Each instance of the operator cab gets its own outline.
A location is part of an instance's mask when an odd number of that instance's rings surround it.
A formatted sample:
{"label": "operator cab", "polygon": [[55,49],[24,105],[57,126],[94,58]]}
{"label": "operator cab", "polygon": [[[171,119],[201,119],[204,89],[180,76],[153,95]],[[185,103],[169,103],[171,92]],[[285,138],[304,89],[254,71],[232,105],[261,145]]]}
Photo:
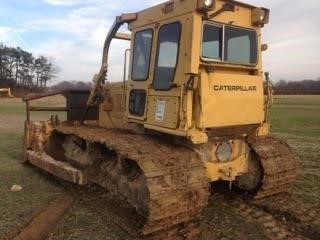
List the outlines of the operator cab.
{"label": "operator cab", "polygon": [[222,0],[218,1],[207,1],[199,0],[187,1],[173,0],[137,13],[137,19],[129,24],[129,28],[132,32],[131,57],[129,75],[129,82],[127,86],[126,117],[128,121],[140,124],[145,128],[181,136],[187,136],[195,143],[207,142],[206,129],[245,125],[258,125],[264,122],[262,77],[261,72],[260,29],[268,20],[269,10],[252,6],[235,1]]}

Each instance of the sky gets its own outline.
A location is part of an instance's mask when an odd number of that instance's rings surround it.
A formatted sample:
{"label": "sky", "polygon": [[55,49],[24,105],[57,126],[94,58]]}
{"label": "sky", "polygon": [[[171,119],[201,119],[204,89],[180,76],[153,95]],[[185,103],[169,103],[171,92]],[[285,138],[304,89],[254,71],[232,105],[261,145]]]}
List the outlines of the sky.
{"label": "sky", "polygon": [[[116,16],[126,12],[135,12],[158,3],[162,4],[163,0],[118,0],[114,1],[98,0],[0,0],[0,42],[11,47],[20,47],[27,51],[32,52],[34,56],[44,55],[60,68],[57,78],[58,81],[65,81],[74,80],[87,82],[92,80],[93,75],[99,71],[104,40],[106,35]],[[268,50],[263,53],[263,67],[265,71],[269,71],[272,80],[277,81],[281,79],[289,80],[318,79],[320,75],[320,0],[293,1],[289,0],[246,0],[245,2],[253,5],[265,7],[271,10],[269,23],[263,29],[263,42],[268,44]],[[115,41],[112,45],[109,59],[112,60],[109,69],[108,80],[122,80],[123,51],[130,46],[123,41]]]}

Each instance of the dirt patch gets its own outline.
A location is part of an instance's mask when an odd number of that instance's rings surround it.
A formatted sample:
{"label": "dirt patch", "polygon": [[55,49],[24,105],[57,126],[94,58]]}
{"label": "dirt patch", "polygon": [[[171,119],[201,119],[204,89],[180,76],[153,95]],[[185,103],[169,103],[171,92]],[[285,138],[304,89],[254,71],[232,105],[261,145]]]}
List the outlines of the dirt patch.
{"label": "dirt patch", "polygon": [[47,208],[38,215],[33,218],[29,225],[22,229],[20,233],[12,239],[19,240],[38,240],[45,239],[49,233],[55,226],[56,224],[68,210],[73,204],[75,199],[69,195],[63,195],[50,204]]}
{"label": "dirt patch", "polygon": [[280,221],[290,228],[293,233],[304,236],[307,239],[320,239],[320,222],[319,218],[320,210],[319,211],[320,204],[310,203],[304,200],[296,194],[288,193],[282,193],[271,198],[273,199],[267,199],[254,203],[256,207],[272,215],[276,219]]}

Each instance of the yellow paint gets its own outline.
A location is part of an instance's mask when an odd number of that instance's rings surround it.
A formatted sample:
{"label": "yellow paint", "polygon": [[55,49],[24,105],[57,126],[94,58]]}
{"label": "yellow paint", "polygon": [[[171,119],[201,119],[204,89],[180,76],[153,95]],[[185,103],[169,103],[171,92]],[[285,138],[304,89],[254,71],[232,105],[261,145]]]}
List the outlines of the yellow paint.
{"label": "yellow paint", "polygon": [[232,161],[224,162],[205,162],[205,164],[207,171],[207,175],[211,182],[212,181],[223,180],[228,181],[232,181],[236,179],[236,177],[241,175],[247,172],[248,170],[248,166],[247,155],[243,155]]}
{"label": "yellow paint", "polygon": [[[220,163],[215,157],[215,148],[212,149],[210,160],[205,160],[208,176],[211,182],[221,179],[231,181],[248,171],[248,148],[244,143],[246,137],[269,134],[269,125],[265,121],[261,49],[261,34],[260,30],[263,25],[256,21],[265,9],[257,9],[253,6],[234,1],[216,0],[214,8],[206,12],[197,8],[202,0],[172,0],[136,13],[137,18],[129,24],[132,40],[138,31],[152,29],[153,33],[152,46],[148,78],[144,81],[134,81],[130,79],[124,84],[120,83],[107,85],[105,93],[111,96],[111,103],[107,98],[100,108],[100,125],[104,127],[113,127],[124,128],[128,125],[138,125],[148,129],[179,137],[188,138],[194,145],[203,144],[212,144],[213,140],[218,144],[216,132],[222,131],[226,133],[223,137],[223,141],[233,141],[232,160]],[[250,65],[240,65],[217,61],[210,61],[201,58],[202,31],[204,23],[208,23],[221,26],[230,25],[255,31],[257,35],[257,63]],[[158,32],[161,27],[172,22],[180,22],[181,28],[177,65],[175,71],[174,79],[169,90],[159,91],[153,88],[154,71],[156,64],[158,41]],[[146,94],[146,101],[143,116],[135,116],[128,111],[130,90],[144,90]],[[227,11],[214,16],[226,2],[235,4],[234,11]],[[132,41],[131,49],[135,48]],[[130,65],[129,73],[133,70]],[[233,139],[236,134],[238,139]]]}
{"label": "yellow paint", "polygon": [[[234,126],[247,124],[262,123],[264,119],[263,104],[263,90],[262,83],[259,76],[244,75],[240,74],[218,73],[208,73],[202,72],[201,77],[200,104],[203,112],[197,116],[196,125],[200,128]],[[245,89],[249,91],[241,91],[238,89]],[[249,90],[250,87],[252,91]]]}

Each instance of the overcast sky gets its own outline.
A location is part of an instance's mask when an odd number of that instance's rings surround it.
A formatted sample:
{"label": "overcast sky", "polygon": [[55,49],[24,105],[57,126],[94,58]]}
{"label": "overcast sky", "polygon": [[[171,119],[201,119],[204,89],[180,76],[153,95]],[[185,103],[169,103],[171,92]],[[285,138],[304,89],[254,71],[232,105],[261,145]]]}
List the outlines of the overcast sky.
{"label": "overcast sky", "polygon": [[[116,15],[125,12],[134,12],[164,1],[160,0],[118,0],[114,1],[100,0],[0,0],[0,41],[6,45],[12,47],[20,46],[24,50],[31,52],[36,56],[41,54],[51,59],[61,70],[58,76],[58,80],[68,80],[91,81],[93,74],[99,70],[104,39]],[[312,79],[317,79],[320,75],[320,0],[297,1],[287,0],[246,0],[246,3],[271,8],[270,23],[263,28],[263,41],[269,45],[268,51],[263,53],[264,71],[270,71],[271,77],[274,81],[281,79],[291,80]],[[119,41],[114,43],[110,58],[114,58],[109,79],[121,76],[122,70],[121,65],[123,60],[119,56],[123,56],[121,48],[127,47],[124,43]]]}

